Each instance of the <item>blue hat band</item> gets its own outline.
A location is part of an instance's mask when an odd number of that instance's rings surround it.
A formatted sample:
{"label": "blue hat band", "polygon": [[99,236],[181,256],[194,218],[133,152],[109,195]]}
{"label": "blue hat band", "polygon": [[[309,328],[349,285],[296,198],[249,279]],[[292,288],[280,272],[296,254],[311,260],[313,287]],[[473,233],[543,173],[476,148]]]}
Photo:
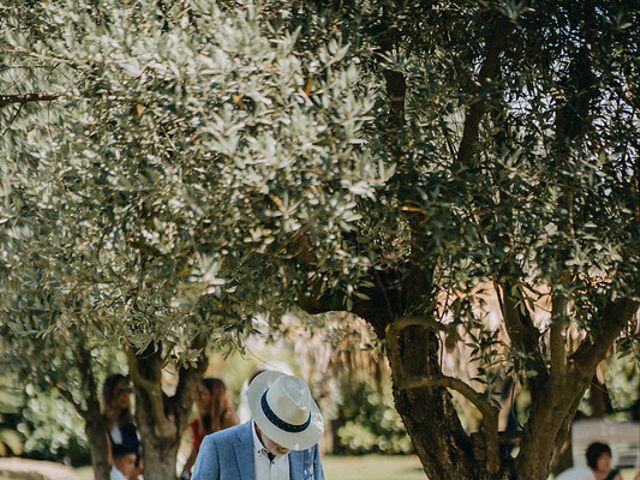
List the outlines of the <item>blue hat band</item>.
{"label": "blue hat band", "polygon": [[311,413],[305,423],[298,425],[294,425],[286,422],[279,417],[273,412],[268,403],[266,397],[267,391],[266,390],[262,396],[261,401],[261,406],[264,413],[268,420],[274,425],[280,429],[289,433],[299,433],[305,430],[310,425],[311,419]]}

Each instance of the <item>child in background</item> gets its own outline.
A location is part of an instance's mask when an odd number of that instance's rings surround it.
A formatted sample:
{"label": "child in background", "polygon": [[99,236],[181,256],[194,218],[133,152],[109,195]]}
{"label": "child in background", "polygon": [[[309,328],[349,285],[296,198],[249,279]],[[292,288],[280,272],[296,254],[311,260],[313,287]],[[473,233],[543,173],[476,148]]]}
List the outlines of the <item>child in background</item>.
{"label": "child in background", "polygon": [[137,455],[137,451],[131,446],[115,444],[112,448],[112,454],[113,464],[110,473],[110,480],[127,480],[134,474]]}

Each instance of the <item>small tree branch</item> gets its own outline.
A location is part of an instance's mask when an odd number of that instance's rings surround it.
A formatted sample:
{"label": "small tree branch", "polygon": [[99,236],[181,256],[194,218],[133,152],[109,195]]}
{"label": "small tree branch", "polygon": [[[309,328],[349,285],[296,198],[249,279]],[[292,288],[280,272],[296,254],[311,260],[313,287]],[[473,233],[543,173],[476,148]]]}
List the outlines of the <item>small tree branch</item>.
{"label": "small tree branch", "polygon": [[[505,16],[500,16],[495,22],[493,28],[487,41],[487,51],[485,60],[478,75],[477,82],[480,85],[475,94],[480,95],[482,89],[492,82],[498,75],[500,66],[499,57],[505,46],[511,28],[511,24]],[[456,159],[459,168],[468,165],[472,157],[478,140],[479,126],[486,109],[486,102],[482,97],[475,100],[469,107],[466,113],[462,138],[459,147]]]}
{"label": "small tree branch", "polygon": [[90,417],[88,411],[82,407],[80,403],[75,400],[70,392],[58,383],[51,381],[47,382],[54,387],[63,398],[73,405],[74,408],[81,417],[87,422]]}
{"label": "small tree branch", "polygon": [[[530,381],[536,384],[542,384],[548,379],[549,373],[540,349],[539,342],[540,332],[535,326],[532,319],[531,313],[524,302],[525,294],[520,285],[513,287],[508,283],[501,285],[496,283],[495,287],[506,330],[511,341],[512,347],[524,353],[532,355],[531,360],[526,362],[527,366],[537,372],[536,377],[532,377]],[[519,299],[514,298],[512,291],[515,287]],[[521,305],[517,304],[522,301]]]}
{"label": "small tree branch", "polygon": [[483,414],[483,433],[485,437],[487,455],[486,459],[488,472],[496,473],[500,468],[499,444],[498,435],[498,428],[499,410],[490,404],[481,393],[472,388],[469,384],[455,377],[443,376],[437,376],[433,377],[422,377],[409,379],[398,386],[399,389],[412,389],[421,388],[444,387],[457,391],[470,401]]}
{"label": "small tree branch", "polygon": [[16,110],[12,117],[7,124],[1,135],[5,135],[22,110],[24,104],[20,104],[18,108]]}

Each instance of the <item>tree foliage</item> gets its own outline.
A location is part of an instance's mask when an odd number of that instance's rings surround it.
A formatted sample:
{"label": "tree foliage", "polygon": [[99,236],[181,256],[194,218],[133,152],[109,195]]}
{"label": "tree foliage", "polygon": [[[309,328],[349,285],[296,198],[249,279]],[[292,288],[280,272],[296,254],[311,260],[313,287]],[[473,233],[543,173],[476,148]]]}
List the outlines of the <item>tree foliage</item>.
{"label": "tree foliage", "polygon": [[[94,342],[116,342],[128,348],[132,370],[152,379],[167,361],[198,361],[203,337],[240,345],[258,312],[274,322],[295,303],[309,311],[350,310],[367,320],[385,342],[393,373],[395,401],[428,475],[440,478],[545,478],[556,446],[563,442],[578,404],[598,365],[618,338],[625,349],[639,351],[633,331],[640,290],[640,174],[638,158],[639,11],[633,2],[394,2],[379,0],[322,3],[296,2],[137,2],[51,0],[44,2],[12,2],[0,21],[3,32],[0,110],[5,126],[2,140],[1,301],[12,332],[50,333],[76,328]],[[505,376],[527,386],[532,396],[532,409],[520,435],[520,452],[515,459],[501,453],[496,397]],[[479,375],[470,382],[443,373],[440,349],[464,341],[472,348]],[[450,389],[464,395],[483,415],[481,431],[474,435],[464,429],[452,405]],[[484,289],[497,295],[505,335],[487,327],[483,317]],[[141,379],[138,385],[152,397],[157,388]],[[153,365],[139,363],[141,351],[154,358]],[[155,405],[154,422],[166,422]]]}
{"label": "tree foliage", "polygon": [[[353,208],[359,198],[372,195],[371,183],[378,183],[377,168],[362,151],[363,139],[357,134],[370,119],[371,100],[365,96],[357,100],[353,88],[361,80],[354,66],[342,61],[347,49],[333,38],[310,52],[294,52],[297,34],[282,28],[266,29],[253,5],[238,13],[222,10],[212,2],[193,3],[187,12],[181,8],[157,9],[155,3],[88,2],[79,4],[52,1],[33,4],[16,3],[5,15],[2,81],[10,93],[0,99],[6,130],[3,138],[2,285],[3,328],[9,348],[33,376],[50,381],[88,419],[100,417],[94,357],[97,348],[111,345],[125,349],[139,399],[140,427],[144,436],[149,477],[167,476],[174,467],[176,449],[190,409],[191,392],[202,369],[206,340],[238,345],[242,334],[251,332],[251,314],[283,310],[295,300],[284,295],[289,282],[255,281],[279,275],[283,267],[265,263],[264,257],[288,262],[287,242],[303,225],[331,266],[347,275],[350,258],[335,252],[339,232],[358,221]],[[171,398],[160,389],[161,370],[171,362],[180,367],[180,385]],[[314,73],[325,77],[314,82],[318,97],[313,102],[305,90],[305,79]],[[42,366],[28,360],[42,356],[54,361]],[[317,55],[321,61],[304,61]]]}

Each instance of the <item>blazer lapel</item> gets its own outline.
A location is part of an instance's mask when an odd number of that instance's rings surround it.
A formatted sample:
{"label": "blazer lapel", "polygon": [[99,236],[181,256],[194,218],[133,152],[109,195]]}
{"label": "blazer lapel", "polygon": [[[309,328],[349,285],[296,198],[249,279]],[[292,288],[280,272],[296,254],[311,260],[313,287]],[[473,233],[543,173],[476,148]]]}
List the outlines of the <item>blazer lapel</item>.
{"label": "blazer lapel", "polygon": [[234,446],[234,451],[240,474],[240,480],[254,480],[255,473],[253,445],[252,431],[253,425],[252,421],[248,421],[245,425],[238,433],[237,440]]}
{"label": "blazer lapel", "polygon": [[289,457],[290,479],[293,480],[302,480],[304,477],[304,451],[289,451]]}

